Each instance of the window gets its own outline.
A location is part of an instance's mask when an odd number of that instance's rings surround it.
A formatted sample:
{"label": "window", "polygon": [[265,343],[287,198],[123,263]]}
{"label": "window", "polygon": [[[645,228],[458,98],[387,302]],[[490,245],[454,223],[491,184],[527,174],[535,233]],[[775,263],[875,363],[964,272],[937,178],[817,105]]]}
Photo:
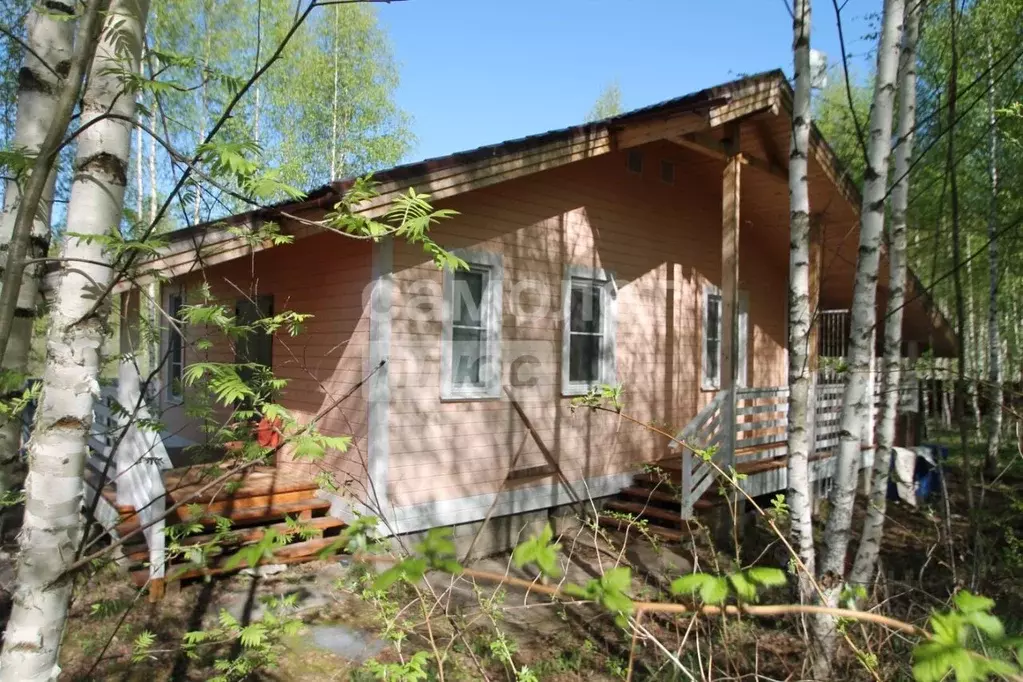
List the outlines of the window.
{"label": "window", "polygon": [[445,270],[444,291],[445,299],[442,336],[442,398],[455,399],[496,398],[500,396],[500,349],[503,269],[501,255],[472,251],[455,251],[469,266],[468,270]]}
{"label": "window", "polygon": [[627,168],[631,173],[641,174],[643,170],[643,153],[639,150],[634,149],[628,151],[627,158]]}
{"label": "window", "polygon": [[[704,290],[703,341],[703,364],[702,389],[712,391],[721,387],[721,347],[723,340],[723,302],[720,289],[709,284]],[[749,332],[748,319],[749,301],[747,292],[739,292],[738,344],[736,384],[745,388],[748,378],[748,344]]]}
{"label": "window", "polygon": [[739,291],[739,300],[738,339],[738,361],[737,384],[740,387],[748,387],[748,365],[749,361],[748,354],[749,327],[748,323],[749,313],[749,297],[747,292]]}
{"label": "window", "polygon": [[662,160],[661,165],[661,180],[667,184],[674,184],[675,176],[675,166],[673,162],[665,160]]}
{"label": "window", "polygon": [[173,293],[168,296],[167,308],[167,314],[174,324],[168,326],[167,361],[167,397],[172,400],[180,400],[182,396],[182,379],[184,364],[184,344],[181,330],[183,323],[180,316],[181,308],[183,304],[183,297],[181,293]]}
{"label": "window", "polygon": [[714,286],[706,285],[704,291],[703,339],[702,388],[706,390],[718,389],[720,385],[721,319],[723,306],[720,289]]}
{"label": "window", "polygon": [[[235,343],[235,363],[250,363],[262,365],[268,368],[272,368],[272,358],[273,336],[261,329],[241,337]],[[257,321],[274,315],[273,295],[260,295],[253,298],[242,298],[236,300],[236,318],[239,325],[252,325]],[[246,373],[243,369],[240,373],[246,378]]]}
{"label": "window", "polygon": [[615,355],[615,343],[617,308],[613,277],[603,270],[579,267],[570,267],[563,284],[563,307],[562,390],[564,395],[584,394],[597,385],[614,382],[616,378]]}

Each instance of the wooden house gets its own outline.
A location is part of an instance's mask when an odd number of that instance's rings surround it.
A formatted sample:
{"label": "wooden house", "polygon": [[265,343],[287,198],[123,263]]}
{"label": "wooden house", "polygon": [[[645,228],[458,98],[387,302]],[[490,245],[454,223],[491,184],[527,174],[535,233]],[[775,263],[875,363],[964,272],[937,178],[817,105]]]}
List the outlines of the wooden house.
{"label": "wooden house", "polygon": [[[380,196],[358,206],[369,217],[383,214],[396,196],[412,188],[459,214],[434,226],[431,237],[469,263],[469,270],[441,271],[420,248],[400,240],[357,240],[318,227],[316,221],[335,205],[350,183],[335,182],[297,201],[178,231],[150,266],[168,278],[156,294],[170,316],[204,284],[221,300],[237,301],[239,315],[289,309],[312,315],[299,337],[277,336],[250,345],[249,359],[267,364],[288,382],[279,402],[302,419],[318,419],[322,432],[354,436],[353,447],[311,465],[282,452],[274,466],[247,473],[240,489],[205,491],[200,499],[243,523],[271,523],[295,512],[327,530],[358,513],[379,515],[388,533],[405,534],[449,524],[474,537],[484,519],[510,529],[516,519],[591,497],[625,513],[645,514],[669,533],[700,504],[714,477],[704,461],[670,449],[666,432],[717,447],[716,460],[749,473],[744,483],[752,495],[784,490],[789,218],[787,170],[792,92],[780,71],[751,76],[615,117],[390,169],[376,174]],[[187,415],[188,393],[179,387],[182,369],[199,360],[231,360],[234,351],[224,343],[202,351],[193,344],[203,330],[165,331],[158,348],[149,350],[132,331],[132,319],[151,289],[124,290],[122,351],[160,358],[159,390],[147,404],[166,432],[114,457],[111,524],[127,531],[126,507],[160,508],[198,490],[202,478],[187,471],[190,444],[203,444],[204,433]],[[815,312],[849,309],[858,247],[859,194],[816,129],[812,132],[809,181],[814,226],[810,272]],[[953,354],[957,340],[912,276],[904,322],[908,353]],[[814,478],[830,477],[841,390],[823,383],[816,388]],[[572,401],[603,384],[622,385],[622,414],[574,408]],[[290,245],[254,244],[245,231],[272,220],[295,239]],[[162,577],[162,539],[154,523],[148,548],[135,554]],[[681,490],[658,489],[643,467],[658,462]],[[137,395],[139,383],[128,366],[118,389],[122,404]],[[318,489],[315,477],[325,470],[344,486],[335,494]],[[313,544],[281,554],[280,561],[299,560],[323,545]],[[153,453],[145,467],[136,465],[142,451]],[[886,286],[880,285],[878,305],[883,314]],[[723,408],[734,404],[734,430]]]}

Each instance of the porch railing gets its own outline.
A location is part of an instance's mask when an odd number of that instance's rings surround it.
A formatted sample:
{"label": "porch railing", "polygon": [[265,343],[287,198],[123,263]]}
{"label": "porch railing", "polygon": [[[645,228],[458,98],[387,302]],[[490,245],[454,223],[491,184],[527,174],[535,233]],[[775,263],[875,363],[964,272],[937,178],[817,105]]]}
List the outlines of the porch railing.
{"label": "porch railing", "polygon": [[[726,402],[730,397],[730,391],[722,390],[680,431],[670,448],[681,457],[681,510],[683,518],[691,518],[695,504],[715,481],[718,468],[740,461],[745,462],[775,458],[787,454],[788,387],[783,387],[738,389],[736,396],[736,418],[734,451],[728,452],[723,430]],[[811,394],[812,407],[811,432],[812,441],[811,456],[834,449],[838,442],[843,384],[817,384]],[[693,450],[704,452],[714,449],[708,460]]]}

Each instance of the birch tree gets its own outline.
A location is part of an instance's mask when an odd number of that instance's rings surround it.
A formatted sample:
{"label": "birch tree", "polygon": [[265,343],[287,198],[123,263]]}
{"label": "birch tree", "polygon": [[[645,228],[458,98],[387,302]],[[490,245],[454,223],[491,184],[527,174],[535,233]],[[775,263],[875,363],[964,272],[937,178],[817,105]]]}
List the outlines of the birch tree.
{"label": "birch tree", "polygon": [[0,682],[56,680],[60,639],[66,622],[72,581],[64,574],[73,559],[82,530],[81,504],[88,432],[92,421],[94,399],[99,392],[100,354],[106,331],[105,307],[96,305],[95,294],[111,284],[113,273],[101,238],[119,227],[127,179],[135,98],[125,95],[122,73],[137,73],[148,0],[113,0],[106,15],[81,105],[81,119],[68,212],[68,229],[62,249],[66,262],[60,274],[49,326],[43,388],[30,444],[24,520],[13,605],[0,658]]}
{"label": "birch tree", "polygon": [[809,479],[810,436],[808,422],[810,378],[809,345],[811,318],[809,285],[810,233],[810,212],[808,182],[808,151],[810,127],[811,76],[810,67],[810,29],[811,13],[810,0],[796,0],[793,15],[793,48],[795,73],[789,169],[790,227],[789,296],[789,327],[788,472],[788,503],[790,508],[792,541],[809,575],[801,574],[800,591],[804,599],[810,596],[809,580],[813,574],[815,561]]}
{"label": "birch tree", "polygon": [[[868,127],[865,179],[860,214],[859,247],[850,318],[850,333],[846,375],[840,419],[840,432],[834,485],[820,568],[823,580],[825,606],[835,606],[841,593],[853,514],[864,424],[869,420],[874,396],[868,392],[876,317],[877,286],[884,221],[893,115],[905,0],[885,0],[877,60],[877,71]],[[824,678],[829,674],[830,659],[837,643],[836,620],[831,616],[822,616],[815,621],[815,633],[824,655],[818,657],[817,677]]]}
{"label": "birch tree", "polygon": [[[35,7],[29,12],[26,24],[26,43],[31,50],[25,52],[18,79],[17,104],[12,149],[28,163],[38,158],[51,128],[72,57],[75,23],[69,20],[75,15],[74,2],[52,2],[44,12]],[[18,310],[12,311],[10,338],[3,356],[4,392],[19,390],[27,370],[33,325],[37,307],[39,266],[25,268],[19,294],[13,302]],[[45,179],[27,198],[26,207],[31,213],[25,218],[30,220],[30,236],[35,245],[33,256],[45,255],[49,242],[51,208],[56,177],[43,160],[39,167],[47,174]],[[19,486],[23,472],[19,459],[20,419],[10,418],[0,422],[0,495]],[[5,184],[3,208],[0,217],[0,259],[6,272],[9,251],[23,197],[22,189],[32,174],[11,172]],[[37,206],[30,206],[34,192],[38,194]]]}
{"label": "birch tree", "polygon": [[885,322],[884,351],[881,382],[882,407],[875,434],[876,449],[873,467],[871,492],[862,533],[850,579],[853,584],[867,584],[875,571],[881,543],[885,517],[891,449],[894,445],[901,378],[901,360],[903,311],[906,295],[907,261],[907,212],[909,200],[909,176],[916,121],[916,53],[923,0],[908,0],[905,10],[904,32],[899,67],[899,103],[894,175],[895,181],[891,194],[891,224],[888,237],[889,275],[889,290]]}
{"label": "birch tree", "polygon": [[998,236],[998,133],[995,100],[995,86],[993,69],[994,51],[989,37],[987,48],[989,69],[987,101],[988,111],[988,169],[990,184],[990,196],[987,220],[989,276],[988,337],[987,341],[988,367],[988,441],[984,468],[992,473],[997,464],[1001,438],[1003,393],[1002,384],[1001,344],[999,325],[999,282],[1001,275],[999,271]]}

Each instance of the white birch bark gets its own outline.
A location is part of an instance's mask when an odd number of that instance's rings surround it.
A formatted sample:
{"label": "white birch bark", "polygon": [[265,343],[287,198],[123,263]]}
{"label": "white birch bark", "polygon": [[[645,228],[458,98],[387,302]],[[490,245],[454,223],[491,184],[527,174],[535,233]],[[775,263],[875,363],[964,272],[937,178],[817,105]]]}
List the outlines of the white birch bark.
{"label": "white birch bark", "polygon": [[884,354],[881,379],[881,412],[877,425],[875,439],[876,447],[873,469],[870,500],[865,516],[863,530],[850,578],[853,584],[867,584],[874,574],[880,549],[885,517],[891,447],[895,444],[896,422],[901,382],[901,349],[907,261],[907,213],[909,188],[909,174],[914,136],[916,103],[916,50],[922,1],[910,0],[906,6],[905,23],[899,70],[899,115],[894,175],[897,181],[891,192],[891,224],[889,232],[889,293],[885,323]]}
{"label": "white birch bark", "polygon": [[841,415],[840,440],[831,512],[827,524],[825,550],[822,555],[821,568],[823,573],[842,578],[849,539],[856,483],[856,473],[860,460],[862,425],[868,419],[873,397],[867,394],[868,376],[873,348],[871,341],[876,321],[876,297],[884,216],[894,103],[905,0],[885,0],[881,37],[878,50],[877,73],[870,117],[867,146],[867,163],[862,203],[859,248],[851,314],[848,362]]}
{"label": "white birch bark", "polygon": [[[869,120],[866,166],[860,220],[859,248],[850,319],[850,336],[838,450],[830,513],[826,527],[820,565],[824,605],[835,606],[842,591],[861,453],[863,426],[869,419],[874,397],[867,392],[877,314],[876,309],[877,285],[884,220],[893,114],[905,0],[885,0],[877,61],[877,72]],[[825,615],[814,619],[814,636],[821,650],[815,660],[815,673],[818,679],[829,679],[830,663],[837,645],[836,620]]]}
{"label": "white birch bark", "polygon": [[810,597],[815,561],[812,522],[812,508],[809,472],[810,432],[808,419],[810,386],[809,345],[811,321],[809,279],[810,275],[810,209],[808,185],[808,151],[810,128],[810,99],[811,93],[810,48],[811,0],[796,0],[793,10],[793,49],[795,73],[789,168],[790,226],[788,362],[788,481],[787,502],[790,508],[792,541],[809,575],[800,573],[800,595],[805,599]]}
{"label": "white birch bark", "polygon": [[[12,144],[13,149],[34,156],[39,153],[53,120],[64,78],[57,76],[67,74],[72,53],[75,21],[59,19],[61,14],[74,15],[74,3],[61,0],[48,4],[45,13],[33,8],[26,19],[26,41],[35,53],[26,52],[19,76],[15,129]],[[40,278],[44,269],[37,265],[24,268],[9,339],[2,361],[3,370],[20,375],[27,373],[34,322],[37,314]],[[0,425],[0,493],[19,487],[23,478],[23,467],[20,460],[20,419],[4,419]],[[45,255],[49,248],[51,211],[56,175],[55,169],[47,178],[32,224],[29,257],[37,258]],[[22,187],[16,178],[6,180],[2,213],[0,217],[0,258],[2,269],[6,269],[7,255],[22,199]]]}
{"label": "white birch bark", "polygon": [[[967,291],[965,295],[966,314],[968,322],[967,371],[968,382],[965,387],[967,391],[973,418],[973,430],[979,441],[982,434],[982,418],[979,400],[979,394],[982,386],[981,379],[984,375],[977,320],[975,300],[977,292],[972,259],[968,259],[965,263]],[[967,258],[973,253],[971,233],[966,233],[964,236]]]}
{"label": "white birch bark", "polygon": [[[92,423],[94,398],[99,394],[100,354],[106,331],[106,311],[102,305],[91,314],[95,301],[92,293],[109,285],[113,270],[101,264],[108,258],[101,245],[65,236],[64,253],[68,259],[80,259],[62,269],[51,314],[43,388],[29,450],[29,469],[15,593],[0,658],[0,682],[37,682],[57,679],[60,641],[66,621],[72,583],[63,573],[74,557],[82,531],[81,506],[88,431]],[[147,0],[112,0],[104,19],[104,25],[83,98],[80,118],[83,128],[95,120],[78,138],[75,171],[68,208],[68,232],[102,236],[118,225],[123,204],[131,144],[131,125],[122,120],[97,119],[106,110],[132,119],[135,112],[135,98],[120,96],[123,86],[117,75],[117,68],[137,70],[144,23],[148,8]]]}
{"label": "white birch bark", "polygon": [[993,49],[989,39],[988,46],[988,62],[989,66],[988,85],[989,161],[990,195],[988,221],[989,298],[988,317],[988,380],[989,384],[988,425],[988,443],[985,467],[990,473],[997,465],[1001,439],[1003,390],[1002,385],[1001,343],[999,330],[998,303],[999,292],[998,217],[998,136],[995,102],[995,85],[993,73]]}

